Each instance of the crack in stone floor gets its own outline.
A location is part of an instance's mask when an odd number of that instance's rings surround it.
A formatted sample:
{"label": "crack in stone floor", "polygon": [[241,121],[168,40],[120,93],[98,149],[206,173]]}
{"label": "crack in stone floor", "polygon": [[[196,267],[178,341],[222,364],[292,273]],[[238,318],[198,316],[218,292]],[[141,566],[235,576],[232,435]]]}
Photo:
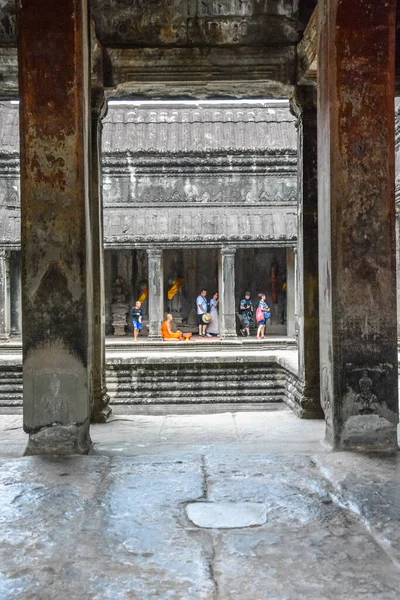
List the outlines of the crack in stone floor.
{"label": "crack in stone floor", "polygon": [[[238,435],[231,435],[231,415],[158,420],[143,417],[130,421],[92,429],[97,451],[88,457],[50,458],[15,456],[19,440],[17,430],[9,431],[0,440],[0,596],[1,600],[193,600],[197,599],[214,600],[393,600],[398,598],[400,575],[395,558],[400,546],[399,466],[396,458],[376,459],[345,453],[330,455],[322,445],[318,421],[304,426],[288,412],[280,414],[280,433],[289,431],[299,439],[304,432],[303,444],[283,447],[274,433],[278,416],[249,414],[238,419]],[[345,508],[344,498],[359,508],[363,520]],[[112,451],[121,441],[125,441],[123,453]]]}

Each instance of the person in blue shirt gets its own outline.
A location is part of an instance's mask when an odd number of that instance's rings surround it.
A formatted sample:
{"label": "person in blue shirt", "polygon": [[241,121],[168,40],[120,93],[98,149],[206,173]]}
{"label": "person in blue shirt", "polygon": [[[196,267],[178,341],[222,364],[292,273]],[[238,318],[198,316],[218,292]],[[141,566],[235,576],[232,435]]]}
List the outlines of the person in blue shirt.
{"label": "person in blue shirt", "polygon": [[206,296],[207,296],[207,290],[203,289],[199,295],[196,300],[197,315],[198,319],[199,332],[199,336],[204,337],[207,335],[207,337],[212,337],[211,334],[207,334],[207,324],[203,320],[203,315],[208,312],[208,304]]}

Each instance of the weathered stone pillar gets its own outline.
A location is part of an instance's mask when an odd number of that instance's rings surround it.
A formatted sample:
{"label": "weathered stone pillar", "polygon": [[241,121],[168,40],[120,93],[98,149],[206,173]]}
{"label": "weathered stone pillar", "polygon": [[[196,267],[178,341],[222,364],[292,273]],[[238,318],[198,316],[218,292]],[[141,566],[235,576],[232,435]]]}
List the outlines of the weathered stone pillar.
{"label": "weathered stone pillar", "polygon": [[21,282],[20,253],[13,252],[10,257],[9,265],[10,277],[10,336],[21,336]]}
{"label": "weathered stone pillar", "polygon": [[90,185],[91,201],[91,219],[96,225],[93,229],[92,241],[93,245],[93,275],[94,338],[93,355],[93,405],[91,417],[91,422],[102,423],[106,422],[111,413],[111,409],[109,405],[110,399],[107,393],[106,382],[105,333],[105,304],[104,271],[103,217],[102,179],[101,175],[102,121],[106,113],[107,106],[104,96],[103,90],[92,90],[92,99],[91,148],[91,181]]}
{"label": "weathered stone pillar", "polygon": [[148,259],[148,278],[149,294],[148,298],[149,318],[149,339],[155,341],[162,341],[161,330],[161,326],[164,319],[164,302],[163,293],[164,289],[163,276],[163,252],[161,248],[154,247],[147,249]]}
{"label": "weathered stone pillar", "polygon": [[395,195],[396,217],[395,238],[396,236],[396,261],[397,283],[397,330],[398,344],[400,340],[400,98],[396,98],[395,101],[395,175],[396,179],[395,184]]}
{"label": "weathered stone pillar", "polygon": [[2,248],[0,250],[0,339],[7,339],[10,334],[10,309],[9,286],[9,250]]}
{"label": "weathered stone pillar", "polygon": [[65,0],[58,2],[47,0],[25,0],[19,3],[19,51],[21,171],[23,352],[24,428],[30,435],[26,454],[61,454],[86,453],[90,448],[89,425],[92,401],[92,377],[93,319],[91,233],[98,225],[90,220],[89,189],[90,124],[87,3],[83,0]]}
{"label": "weathered stone pillar", "polygon": [[296,280],[295,259],[294,248],[286,248],[286,282],[287,286],[286,295],[286,327],[288,336],[293,337],[296,335],[295,299],[296,295]]}
{"label": "weathered stone pillar", "polygon": [[225,246],[220,249],[219,258],[219,298],[220,296],[219,311],[220,335],[222,339],[231,339],[237,337],[236,326],[235,286],[235,260],[236,248],[229,246]]}
{"label": "weathered stone pillar", "polygon": [[319,343],[319,309],[318,286],[318,181],[317,158],[317,122],[316,89],[311,87],[297,87],[291,102],[292,112],[297,116],[298,144],[298,232],[297,255],[297,303],[298,325],[298,364],[299,380],[298,415],[303,418],[324,418],[320,400]]}
{"label": "weathered stone pillar", "polygon": [[397,368],[394,173],[394,69],[396,0],[377,2],[373,0],[323,0],[321,4],[318,76],[319,263],[321,395],[327,423],[327,438],[335,447],[366,449],[395,449],[398,418],[398,379]]}

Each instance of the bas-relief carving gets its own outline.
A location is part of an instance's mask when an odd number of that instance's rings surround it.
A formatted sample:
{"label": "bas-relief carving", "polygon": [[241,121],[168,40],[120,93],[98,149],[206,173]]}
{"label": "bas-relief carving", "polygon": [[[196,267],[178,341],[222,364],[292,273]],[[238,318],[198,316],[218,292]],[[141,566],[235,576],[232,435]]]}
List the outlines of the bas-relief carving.
{"label": "bas-relief carving", "polygon": [[379,411],[379,402],[377,396],[373,393],[372,388],[373,384],[372,380],[368,375],[368,371],[364,369],[363,375],[359,381],[359,392],[356,397],[356,401],[359,407],[359,414],[377,414]]}
{"label": "bas-relief carving", "polygon": [[187,40],[186,22],[187,16],[187,3],[182,0],[170,0],[162,2],[158,0],[138,0],[134,2],[123,0],[91,0],[92,12],[96,25],[96,29],[100,39],[104,43],[109,43],[113,41],[129,43],[131,41],[160,45],[177,43],[184,44]]}
{"label": "bas-relief carving", "polygon": [[136,243],[159,241],[164,243],[181,240],[203,240],[208,241],[222,239],[239,240],[295,240],[297,232],[297,215],[295,209],[289,210],[278,207],[273,211],[255,211],[243,208],[232,207],[228,212],[222,208],[210,207],[205,213],[182,208],[180,213],[171,207],[149,213],[147,209],[135,208],[134,219],[127,219],[124,209],[115,209],[105,208],[105,238],[108,243],[129,242]]}
{"label": "bas-relief carving", "polygon": [[[109,178],[104,188],[104,204],[132,204],[136,205],[147,204],[212,204],[216,205],[235,204],[297,204],[297,182],[295,177],[281,176],[283,177],[247,176],[237,177],[219,176],[218,178],[202,177],[195,178],[171,177],[167,182],[161,173],[159,177],[136,179],[132,189],[127,178]],[[164,182],[156,184],[157,180]]]}
{"label": "bas-relief carving", "polygon": [[346,392],[343,399],[342,414],[344,421],[354,415],[366,415],[375,414],[387,418],[387,413],[386,397],[387,391],[387,378],[389,374],[384,366],[382,369],[355,368],[346,368]]}
{"label": "bas-relief carving", "polygon": [[60,424],[68,424],[76,421],[76,407],[78,399],[78,386],[77,377],[74,373],[53,372],[51,373],[41,373],[33,376],[33,395],[34,425],[38,427],[55,423]]}
{"label": "bas-relief carving", "polygon": [[223,16],[247,16],[267,14],[274,14],[285,15],[289,17],[293,17],[293,12],[292,3],[285,0],[206,0],[201,0],[198,2],[197,15],[200,17]]}

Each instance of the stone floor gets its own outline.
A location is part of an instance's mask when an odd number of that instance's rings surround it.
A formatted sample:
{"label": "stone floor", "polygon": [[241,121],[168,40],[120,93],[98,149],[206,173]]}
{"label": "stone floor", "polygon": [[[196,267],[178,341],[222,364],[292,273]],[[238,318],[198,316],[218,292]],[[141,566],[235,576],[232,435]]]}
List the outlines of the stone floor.
{"label": "stone floor", "polygon": [[92,427],[94,447],[91,456],[54,459],[21,456],[26,442],[19,415],[0,415],[0,599],[71,600],[227,600],[338,600],[394,600],[400,596],[400,464],[397,456],[367,456],[345,453],[330,453],[323,443],[323,422],[299,420],[286,409],[276,411],[205,414],[115,415],[110,423]]}

